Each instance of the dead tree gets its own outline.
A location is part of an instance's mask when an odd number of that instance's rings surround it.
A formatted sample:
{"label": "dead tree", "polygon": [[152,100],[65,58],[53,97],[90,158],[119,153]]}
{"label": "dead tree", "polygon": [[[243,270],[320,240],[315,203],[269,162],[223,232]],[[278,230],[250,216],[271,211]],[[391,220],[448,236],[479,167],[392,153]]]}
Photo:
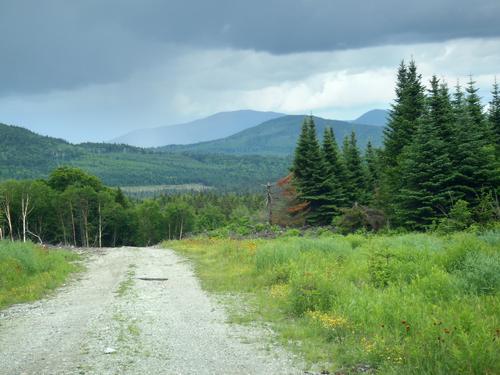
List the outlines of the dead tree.
{"label": "dead tree", "polygon": [[266,187],[266,206],[268,210],[268,221],[269,225],[272,225],[273,212],[272,211],[273,200],[272,193],[272,184],[269,182],[268,182],[265,187]]}
{"label": "dead tree", "polygon": [[10,200],[6,193],[2,202],[2,207],[4,211],[6,217],[9,230],[9,234],[11,241],[14,241],[13,232],[13,228],[11,212]]}
{"label": "dead tree", "polygon": [[74,214],[72,202],[70,200],[69,205],[70,210],[72,227],[73,241],[73,245],[76,246],[77,246],[76,239],[76,228]]}
{"label": "dead tree", "polygon": [[183,217],[181,217],[180,228],[179,240],[182,240],[183,232]]}
{"label": "dead tree", "polygon": [[28,217],[30,213],[31,213],[33,209],[30,205],[30,197],[28,193],[24,194],[23,192],[21,199],[21,213],[23,232],[23,242],[26,242],[26,235],[28,232]]}
{"label": "dead tree", "polygon": [[102,220],[101,207],[101,203],[99,200],[98,207],[99,224],[98,233],[98,243],[100,249],[102,246]]}

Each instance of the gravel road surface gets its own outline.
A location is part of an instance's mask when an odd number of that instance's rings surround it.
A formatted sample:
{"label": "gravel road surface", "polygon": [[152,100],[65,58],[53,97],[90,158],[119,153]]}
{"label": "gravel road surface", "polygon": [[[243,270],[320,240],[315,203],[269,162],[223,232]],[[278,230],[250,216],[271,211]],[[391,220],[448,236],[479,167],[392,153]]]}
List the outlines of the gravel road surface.
{"label": "gravel road surface", "polygon": [[292,355],[273,343],[268,332],[263,329],[229,324],[224,310],[215,299],[202,290],[189,262],[172,251],[153,248],[120,248],[94,252],[86,261],[87,270],[47,299],[33,303],[17,305],[0,312],[0,374],[12,375],[25,374],[206,374],[303,374]]}

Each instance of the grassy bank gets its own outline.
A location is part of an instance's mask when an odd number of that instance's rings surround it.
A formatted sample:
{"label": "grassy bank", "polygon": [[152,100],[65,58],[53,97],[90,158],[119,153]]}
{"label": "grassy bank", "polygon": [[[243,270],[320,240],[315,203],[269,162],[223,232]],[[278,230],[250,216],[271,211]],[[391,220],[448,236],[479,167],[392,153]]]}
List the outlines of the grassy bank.
{"label": "grassy bank", "polygon": [[395,236],[364,236],[358,235],[309,238],[286,237],[272,240],[245,240],[199,239],[170,242],[164,245],[175,249],[193,259],[205,288],[215,292],[236,292],[246,296],[254,310],[242,313],[240,320],[262,319],[271,322],[284,342],[293,346],[311,363],[326,363],[329,370],[343,369],[345,374],[360,365],[369,365],[382,374],[500,374],[500,231],[481,234],[461,233],[444,237],[430,234],[411,234]]}
{"label": "grassy bank", "polygon": [[26,243],[5,241],[0,241],[0,309],[12,304],[27,301],[38,299],[48,291],[53,289],[62,284],[70,273],[78,269],[72,262],[79,257],[75,254],[61,250],[52,250],[48,251],[30,243]]}

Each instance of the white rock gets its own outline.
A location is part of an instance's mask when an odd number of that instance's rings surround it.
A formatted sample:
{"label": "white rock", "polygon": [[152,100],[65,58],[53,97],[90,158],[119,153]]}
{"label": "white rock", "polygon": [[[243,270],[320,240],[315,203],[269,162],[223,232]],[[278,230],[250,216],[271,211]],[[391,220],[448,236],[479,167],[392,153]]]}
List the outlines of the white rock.
{"label": "white rock", "polygon": [[104,350],[104,354],[112,354],[116,352],[116,350],[110,347],[109,347]]}

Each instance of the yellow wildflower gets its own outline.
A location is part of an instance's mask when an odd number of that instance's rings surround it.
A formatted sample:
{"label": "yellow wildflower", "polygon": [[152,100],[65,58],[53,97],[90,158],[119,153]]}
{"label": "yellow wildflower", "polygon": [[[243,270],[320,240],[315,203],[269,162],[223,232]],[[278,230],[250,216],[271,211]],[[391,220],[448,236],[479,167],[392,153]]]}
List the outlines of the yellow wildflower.
{"label": "yellow wildflower", "polygon": [[289,288],[287,284],[276,284],[272,286],[270,290],[270,295],[274,298],[284,298],[288,296],[289,292]]}
{"label": "yellow wildflower", "polygon": [[312,319],[320,323],[325,329],[332,329],[341,328],[347,326],[348,321],[344,317],[340,316],[334,316],[327,313],[323,313],[318,311],[310,311],[306,314]]}

